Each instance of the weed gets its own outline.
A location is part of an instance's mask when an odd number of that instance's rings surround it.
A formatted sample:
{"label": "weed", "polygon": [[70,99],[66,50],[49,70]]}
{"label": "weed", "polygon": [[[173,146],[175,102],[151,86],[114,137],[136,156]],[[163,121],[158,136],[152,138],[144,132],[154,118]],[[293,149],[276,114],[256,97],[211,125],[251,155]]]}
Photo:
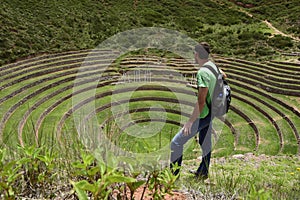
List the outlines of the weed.
{"label": "weed", "polygon": [[6,150],[4,149],[0,149],[0,190],[1,194],[3,191],[5,199],[15,199],[15,195],[17,194],[18,188],[17,188],[13,185],[16,184],[17,180],[21,177],[22,173],[20,170],[21,166],[16,160],[12,160],[7,162],[5,160],[6,154]]}
{"label": "weed", "polygon": [[253,183],[250,188],[250,190],[247,196],[247,199],[252,199],[267,200],[271,199],[271,195],[270,192],[269,192],[262,188],[263,189],[257,189],[257,188]]}
{"label": "weed", "polygon": [[95,158],[92,154],[82,151],[81,156],[82,162],[77,162],[79,161],[73,163],[73,167],[75,168],[75,172],[81,180],[77,181],[70,180],[70,181],[74,188],[77,194],[79,199],[82,200],[88,199],[88,195],[91,194],[94,200],[101,199],[108,199],[111,194],[113,190],[113,183],[132,183],[136,182],[136,179],[129,177],[127,177],[115,169],[110,168],[100,161],[96,162]]}

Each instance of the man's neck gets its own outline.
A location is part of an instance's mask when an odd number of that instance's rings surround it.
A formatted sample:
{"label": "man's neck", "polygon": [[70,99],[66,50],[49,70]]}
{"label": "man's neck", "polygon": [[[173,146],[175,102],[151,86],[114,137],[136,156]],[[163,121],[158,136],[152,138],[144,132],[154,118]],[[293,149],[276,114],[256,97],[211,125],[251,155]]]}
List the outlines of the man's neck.
{"label": "man's neck", "polygon": [[209,61],[209,59],[202,59],[198,61],[199,67],[202,67],[204,64],[205,63]]}

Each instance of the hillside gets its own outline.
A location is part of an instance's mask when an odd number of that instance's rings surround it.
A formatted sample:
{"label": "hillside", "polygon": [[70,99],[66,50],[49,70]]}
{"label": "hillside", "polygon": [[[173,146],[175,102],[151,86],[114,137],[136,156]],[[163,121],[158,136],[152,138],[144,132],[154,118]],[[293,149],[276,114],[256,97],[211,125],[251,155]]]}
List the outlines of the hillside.
{"label": "hillside", "polygon": [[300,26],[299,16],[300,12],[299,9],[300,5],[299,1],[282,1],[278,0],[268,1],[243,0],[237,2],[237,1],[232,0],[235,4],[241,7],[246,8],[248,12],[252,14],[256,17],[263,20],[268,20],[270,21],[283,32],[287,33],[299,38],[300,34]]}
{"label": "hillside", "polygon": [[[79,0],[61,1],[57,0],[49,1],[43,1],[32,0],[28,1],[10,0],[2,0],[0,7],[0,65],[20,58],[47,52],[59,52],[72,50],[91,49],[104,40],[117,33],[136,28],[154,26],[163,27],[183,32],[194,39],[200,41],[206,40],[213,45],[215,53],[252,59],[274,56],[280,52],[299,52],[299,42],[295,43],[288,37],[277,36],[271,38],[272,30],[261,21],[268,19],[274,26],[287,33],[299,36],[298,18],[299,14],[299,4],[298,0],[293,0],[288,3],[276,1],[260,1],[250,9],[239,6],[231,2],[223,0],[193,1],[189,0],[183,1],[173,0],[152,1],[148,0],[138,1],[117,0],[113,1],[101,0]],[[249,11],[254,17],[248,16]]]}
{"label": "hillside", "polygon": [[[0,8],[0,199],[101,199],[160,199],[178,199],[297,199],[300,194],[300,116],[299,7],[298,0],[283,1],[273,0],[252,1],[198,0],[139,0],[67,0],[37,1],[2,0]],[[197,89],[195,85],[198,68],[194,63],[192,46],[188,37],[198,41],[208,41],[212,46],[212,59],[225,72],[232,91],[231,108],[223,120],[215,119],[213,123],[213,141],[212,158],[209,179],[205,181],[196,180],[187,172],[199,164],[202,153],[196,138],[187,143],[184,150],[183,170],[180,177],[173,176],[169,168],[170,141],[190,116],[196,100]],[[123,48],[133,46],[137,48],[124,53]],[[141,27],[160,27],[154,29]]]}

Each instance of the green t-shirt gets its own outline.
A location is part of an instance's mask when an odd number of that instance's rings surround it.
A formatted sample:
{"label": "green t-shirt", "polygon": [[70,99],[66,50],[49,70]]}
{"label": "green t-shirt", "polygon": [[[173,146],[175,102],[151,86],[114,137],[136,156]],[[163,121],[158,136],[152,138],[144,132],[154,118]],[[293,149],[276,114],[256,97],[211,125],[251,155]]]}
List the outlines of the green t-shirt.
{"label": "green t-shirt", "polygon": [[[207,96],[206,99],[209,104],[211,101],[211,96],[213,92],[216,83],[216,79],[213,73],[207,68],[200,67],[200,68],[197,73],[197,86],[200,87],[207,87],[209,91]],[[199,117],[201,118],[205,118],[209,113],[209,109],[206,103]],[[213,67],[213,69],[217,70],[217,68],[215,64],[213,62],[209,61],[203,64],[205,65],[209,65]]]}

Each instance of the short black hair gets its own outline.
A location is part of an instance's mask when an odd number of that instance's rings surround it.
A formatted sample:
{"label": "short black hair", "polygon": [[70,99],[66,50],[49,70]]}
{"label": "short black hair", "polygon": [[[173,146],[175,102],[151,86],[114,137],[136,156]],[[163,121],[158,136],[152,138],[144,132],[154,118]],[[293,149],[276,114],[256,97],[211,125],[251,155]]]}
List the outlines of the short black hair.
{"label": "short black hair", "polygon": [[199,44],[195,46],[195,52],[197,52],[199,56],[200,59],[207,59],[209,56],[210,52],[210,48],[209,44],[205,42],[203,42],[199,43]]}

